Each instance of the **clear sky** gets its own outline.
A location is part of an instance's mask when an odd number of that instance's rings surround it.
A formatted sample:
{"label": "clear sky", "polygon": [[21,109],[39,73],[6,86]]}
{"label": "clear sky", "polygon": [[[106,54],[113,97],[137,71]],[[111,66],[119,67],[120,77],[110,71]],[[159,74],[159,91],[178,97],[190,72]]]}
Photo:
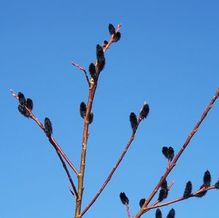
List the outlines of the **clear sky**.
{"label": "clear sky", "polygon": [[[141,125],[131,149],[110,183],[93,207],[84,217],[103,218],[126,217],[125,210],[119,199],[119,193],[125,191],[129,198],[132,216],[139,210],[138,202],[142,198],[147,197],[166,168],[166,161],[161,152],[162,145],[173,146],[177,152],[219,85],[219,2],[215,0],[153,1],[108,1],[40,0],[36,1],[28,0],[0,0],[0,79],[1,118],[0,167],[1,174],[0,185],[0,218],[68,218],[73,217],[74,203],[68,189],[68,181],[53,149],[45,136],[35,123],[21,116],[17,110],[17,103],[9,92],[10,88],[21,92],[34,100],[34,112],[41,121],[47,116],[53,121],[54,136],[75,164],[79,167],[79,162],[83,122],[79,115],[79,102],[87,100],[87,85],[82,73],[71,66],[72,60],[86,67],[95,59],[95,46],[109,38],[108,23],[122,24],[122,40],[110,48],[106,55],[106,65],[100,79],[93,109],[94,121],[90,129],[83,207],[88,203],[99,187],[121,153],[131,134],[129,119],[129,113],[133,111],[138,113],[144,101],[148,102],[151,110],[148,118]],[[191,179],[195,190],[201,185],[203,173],[208,169],[212,174],[213,183],[219,178],[218,147],[219,102],[217,102],[168,179],[168,182],[175,181],[168,200],[181,196],[186,182]],[[164,218],[171,207],[176,208],[176,218],[195,217],[199,218],[214,217],[218,212],[218,191],[211,191],[202,199],[193,199],[162,209]],[[154,210],[142,217],[154,218]]]}

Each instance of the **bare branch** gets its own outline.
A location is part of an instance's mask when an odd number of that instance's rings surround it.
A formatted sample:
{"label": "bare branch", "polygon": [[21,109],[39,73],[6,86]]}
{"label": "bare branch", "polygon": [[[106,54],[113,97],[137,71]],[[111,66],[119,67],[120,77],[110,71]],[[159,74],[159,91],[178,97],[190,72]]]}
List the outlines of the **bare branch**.
{"label": "bare branch", "polygon": [[90,83],[89,78],[87,74],[87,72],[85,68],[76,63],[72,62],[72,65],[83,72],[85,76],[86,80],[88,84],[89,87],[90,85]]}
{"label": "bare branch", "polygon": [[142,120],[139,117],[136,129],[133,131],[131,136],[128,142],[119,158],[116,163],[111,170],[109,174],[106,178],[102,185],[96,194],[90,202],[85,208],[82,213],[82,217],[85,214],[94,203],[102,192],[107,185],[111,179],[113,175],[119,166],[121,162],[125,156],[134,139],[139,125]]}
{"label": "bare branch", "polygon": [[215,95],[214,95],[209,103],[202,114],[200,119],[196,124],[193,129],[189,134],[181,148],[173,160],[169,165],[165,172],[158,183],[153,190],[149,196],[146,200],[144,204],[137,214],[133,217],[135,218],[139,218],[147,209],[148,205],[155,195],[161,186],[161,185],[175,166],[179,158],[182,154],[195,134],[198,130],[199,127],[203,121],[206,117],[208,113],[219,96],[219,88],[218,88]]}
{"label": "bare branch", "polygon": [[[58,153],[61,155],[68,164],[73,171],[74,171],[77,176],[78,174],[78,172],[74,165],[72,163],[59,145],[52,136],[49,137],[47,136],[49,140],[49,141],[53,146],[57,152]],[[37,124],[43,131],[45,134],[44,126],[39,120],[33,113],[31,110],[29,110],[25,105],[25,109],[29,112],[30,116],[30,118],[36,122]],[[11,88],[10,91],[13,97],[15,97],[18,101],[18,97],[16,93],[17,92],[14,92]]]}

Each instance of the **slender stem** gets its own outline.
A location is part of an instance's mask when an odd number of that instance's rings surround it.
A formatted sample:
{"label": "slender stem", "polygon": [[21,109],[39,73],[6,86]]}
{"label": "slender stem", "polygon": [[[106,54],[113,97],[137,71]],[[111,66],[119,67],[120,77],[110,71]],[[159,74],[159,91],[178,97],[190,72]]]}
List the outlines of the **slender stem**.
{"label": "slender stem", "polygon": [[90,85],[90,83],[89,78],[87,74],[87,72],[85,68],[76,63],[72,62],[72,65],[80,70],[84,73],[86,80],[88,84],[89,87]]}
{"label": "slender stem", "polygon": [[133,131],[131,136],[122,153],[117,161],[106,178],[102,185],[98,191],[87,206],[85,208],[82,213],[82,217],[84,215],[95,202],[100,195],[111,179],[113,175],[119,166],[121,162],[125,156],[134,139],[135,139],[136,132],[140,123],[143,120],[139,119],[138,120],[138,124],[135,130]]}
{"label": "slender stem", "polygon": [[150,206],[146,207],[148,208],[143,208],[144,212],[146,212],[150,210],[155,208],[162,207],[172,204],[182,201],[186,200],[192,197],[196,197],[196,195],[209,190],[213,190],[216,189],[214,185],[207,187],[203,187],[203,188],[198,190],[198,191],[192,193],[190,197],[188,198],[183,197],[183,196],[169,201],[161,203],[156,202]]}
{"label": "slender stem", "polygon": [[[50,142],[58,153],[60,153],[60,154],[68,164],[70,167],[75,173],[77,175],[79,174],[76,168],[62,149],[52,136],[48,137],[48,138]],[[30,116],[30,118],[36,122],[37,124],[43,131],[44,133],[44,126],[35,115],[34,115],[32,111],[30,110],[25,106],[25,109],[29,112]],[[18,101],[18,97],[16,93],[12,90],[10,90],[11,93],[13,97],[15,97]]]}
{"label": "slender stem", "polygon": [[132,218],[131,217],[130,211],[129,204],[124,205],[126,206],[127,216],[128,218]]}
{"label": "slender stem", "polygon": [[189,134],[181,148],[173,160],[169,165],[165,172],[158,183],[153,190],[149,196],[146,200],[144,204],[137,214],[133,217],[135,218],[139,218],[146,210],[148,206],[148,205],[151,201],[161,186],[161,185],[166,178],[175,166],[179,158],[182,154],[186,148],[189,144],[191,140],[195,134],[198,130],[199,127],[203,121],[206,117],[208,113],[219,96],[219,88],[218,88],[215,95],[214,95],[209,103],[202,114],[200,119],[196,124],[192,130]]}
{"label": "slender stem", "polygon": [[[87,145],[89,130],[89,123],[90,115],[92,108],[93,103],[98,82],[99,74],[95,82],[91,79],[89,82],[89,90],[86,113],[84,120],[83,132],[82,137],[82,146],[80,164],[80,171],[78,175],[78,198],[76,199],[75,218],[81,218],[82,216],[81,212],[82,196],[83,198],[84,182],[85,171],[86,161]],[[103,49],[104,52],[107,52],[106,51],[114,41],[113,42],[113,37],[112,35],[108,43]],[[119,31],[121,27],[119,24],[116,31]],[[95,64],[96,66],[97,64],[97,60]],[[77,66],[80,67],[80,65]]]}
{"label": "slender stem", "polygon": [[56,150],[58,156],[61,162],[66,173],[68,178],[73,190],[73,195],[74,193],[77,199],[78,195],[76,187],[73,181],[69,171],[67,167],[65,162],[59,152]]}

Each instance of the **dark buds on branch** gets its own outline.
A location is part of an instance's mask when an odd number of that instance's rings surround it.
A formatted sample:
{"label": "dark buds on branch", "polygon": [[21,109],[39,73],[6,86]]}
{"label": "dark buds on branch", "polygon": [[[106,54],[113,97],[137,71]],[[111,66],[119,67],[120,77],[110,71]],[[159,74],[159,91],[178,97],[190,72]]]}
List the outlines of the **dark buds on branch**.
{"label": "dark buds on branch", "polygon": [[104,52],[102,46],[101,46],[98,44],[97,43],[96,50],[97,66],[96,72],[99,74],[103,69],[105,65],[105,61]]}
{"label": "dark buds on branch", "polygon": [[155,218],[162,218],[162,213],[160,209],[158,208],[155,213]]}
{"label": "dark buds on branch", "polygon": [[115,30],[116,31],[114,26],[112,25],[114,24],[109,24],[108,28],[109,32],[110,36],[111,35],[115,34]]}
{"label": "dark buds on branch", "polygon": [[24,94],[22,92],[18,92],[18,96],[17,94],[18,98],[18,100],[20,105],[25,105],[26,104],[26,100]]}
{"label": "dark buds on branch", "polygon": [[167,218],[174,218],[175,216],[175,210],[172,208],[169,212],[167,216]]}
{"label": "dark buds on branch", "polygon": [[137,127],[138,123],[136,115],[134,112],[131,112],[130,114],[130,118],[129,116],[131,125],[133,131],[135,131]]}
{"label": "dark buds on branch", "polygon": [[49,118],[47,116],[44,120],[44,128],[45,134],[49,137],[51,137],[52,131],[53,133],[52,124]]}
{"label": "dark buds on branch", "polygon": [[95,81],[97,78],[96,68],[94,64],[95,63],[91,63],[89,66],[89,70],[91,78],[93,78]]}
{"label": "dark buds on branch", "polygon": [[113,36],[113,42],[118,42],[119,41],[121,37],[121,33],[120,32],[116,32]]}
{"label": "dark buds on branch", "polygon": [[218,189],[219,189],[219,179],[215,184],[215,188]]}
{"label": "dark buds on branch", "polygon": [[28,111],[32,111],[33,107],[33,103],[32,99],[28,98],[27,97],[27,101],[23,93],[19,92],[18,91],[18,96],[17,94],[19,103],[18,109],[21,114],[26,117],[29,117],[30,116],[30,112]]}
{"label": "dark buds on branch", "polygon": [[141,198],[143,199],[140,199],[139,204],[140,208],[142,208],[142,206],[143,206],[145,202],[145,198]]}
{"label": "dark buds on branch", "polygon": [[91,124],[93,122],[94,114],[91,112],[89,116],[89,124]]}
{"label": "dark buds on branch", "polygon": [[203,180],[203,185],[206,187],[210,186],[211,182],[211,175],[209,171],[208,170],[204,173]]}
{"label": "dark buds on branch", "polygon": [[148,116],[149,112],[150,108],[149,110],[149,105],[145,102],[141,110],[139,115],[140,119],[144,119]]}
{"label": "dark buds on branch", "polygon": [[33,103],[32,99],[28,98],[27,98],[26,102],[26,106],[31,112],[33,108]]}
{"label": "dark buds on branch", "polygon": [[122,204],[127,205],[129,204],[129,200],[125,193],[123,192],[121,192],[120,195],[120,199],[122,203]]}
{"label": "dark buds on branch", "polygon": [[[210,186],[211,182],[211,175],[209,171],[207,170],[204,174],[203,179],[203,183],[200,188],[200,190],[204,188],[206,188]],[[196,197],[203,197],[207,192],[207,190],[205,190],[201,192],[197,194],[196,193]]]}
{"label": "dark buds on branch", "polygon": [[185,198],[189,198],[191,196],[192,190],[192,185],[191,181],[188,181],[186,184],[183,196]]}
{"label": "dark buds on branch", "polygon": [[86,105],[84,102],[81,102],[80,107],[80,115],[84,120],[84,118],[86,114],[86,108],[87,110]]}
{"label": "dark buds on branch", "polygon": [[162,148],[162,152],[165,157],[170,161],[172,161],[174,157],[174,149],[171,147],[169,147],[169,148],[165,146]]}
{"label": "dark buds on branch", "polygon": [[161,188],[159,193],[158,200],[160,202],[164,200],[166,197],[167,199],[168,193],[168,187],[167,182],[165,179],[161,185]]}

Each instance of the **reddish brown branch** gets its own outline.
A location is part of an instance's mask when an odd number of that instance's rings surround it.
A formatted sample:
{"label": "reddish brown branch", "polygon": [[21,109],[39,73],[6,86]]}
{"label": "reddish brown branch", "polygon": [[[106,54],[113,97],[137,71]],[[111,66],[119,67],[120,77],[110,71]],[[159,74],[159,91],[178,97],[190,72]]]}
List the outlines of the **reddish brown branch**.
{"label": "reddish brown branch", "polygon": [[127,217],[130,218],[131,218],[131,216],[130,211],[129,204],[124,205],[126,206]]}
{"label": "reddish brown branch", "polygon": [[[52,136],[48,137],[48,138],[50,142],[56,151],[59,158],[62,163],[64,169],[66,173],[70,183],[71,184],[73,189],[76,196],[78,195],[77,192],[76,188],[72,179],[69,171],[64,161],[65,160],[69,165],[72,170],[78,175],[78,172],[74,165],[71,162],[60,146],[58,144]],[[33,113],[31,110],[29,110],[25,105],[25,108],[28,112],[30,114],[30,118],[35,121],[40,128],[45,132],[44,130],[44,126],[39,120]],[[13,97],[15,97],[18,101],[18,97],[17,94],[12,90],[10,90],[11,93]]]}
{"label": "reddish brown branch", "polygon": [[190,197],[188,198],[183,197],[183,196],[169,201],[161,203],[156,202],[150,206],[148,206],[145,210],[143,207],[144,212],[146,212],[152,209],[166,206],[172,204],[182,201],[186,200],[193,197],[196,197],[196,195],[210,190],[216,189],[214,185],[207,187],[203,187],[203,188],[198,190],[198,191],[192,193]]}
{"label": "reddish brown branch", "polygon": [[[81,213],[81,208],[83,192],[84,186],[83,187],[84,181],[85,169],[86,163],[86,159],[87,145],[89,129],[89,124],[90,114],[91,112],[94,99],[96,90],[97,88],[99,74],[96,80],[96,81],[89,82],[90,85],[89,88],[88,100],[86,106],[87,106],[86,113],[84,120],[84,124],[82,138],[82,146],[80,164],[80,172],[78,176],[78,197],[76,201],[75,218],[81,218],[82,214]],[[103,49],[104,53],[108,49],[113,42],[113,37],[112,35],[108,43]],[[119,24],[116,31],[119,31],[121,27]],[[97,67],[97,60],[95,64]]]}
{"label": "reddish brown branch", "polygon": [[72,65],[83,72],[85,76],[86,80],[88,84],[89,87],[90,85],[90,83],[89,78],[87,74],[87,72],[85,68],[76,63],[72,62]]}
{"label": "reddish brown branch", "polygon": [[[200,119],[196,124],[193,129],[189,134],[181,148],[173,160],[169,165],[165,172],[158,183],[153,190],[149,196],[146,200],[144,204],[137,214],[133,217],[135,218],[139,218],[147,209],[148,205],[151,201],[161,186],[161,185],[163,182],[167,177],[172,170],[176,164],[179,158],[182,154],[195,134],[198,130],[199,127],[205,118],[212,107],[214,103],[217,99],[219,95],[219,88],[218,88],[215,95],[214,95],[209,103],[202,114]],[[146,209],[143,209],[144,208]]]}
{"label": "reddish brown branch", "polygon": [[[121,162],[125,156],[135,137],[136,132],[138,127],[137,125],[135,130],[132,134],[128,142],[119,158],[116,163],[113,167],[109,174],[106,178],[102,185],[96,194],[90,202],[85,208],[82,213],[82,217],[85,214],[94,203],[102,192],[111,179],[113,175],[119,166]],[[139,125],[141,121],[139,118],[138,123],[138,124]]]}

